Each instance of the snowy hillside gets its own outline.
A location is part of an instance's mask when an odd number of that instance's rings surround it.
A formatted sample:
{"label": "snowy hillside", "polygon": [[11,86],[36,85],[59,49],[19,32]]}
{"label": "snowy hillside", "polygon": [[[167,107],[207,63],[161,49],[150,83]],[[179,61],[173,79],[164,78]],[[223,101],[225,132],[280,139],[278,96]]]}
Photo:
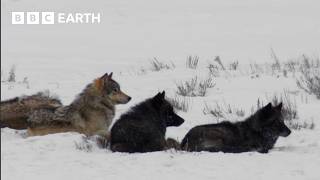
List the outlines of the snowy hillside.
{"label": "snowy hillside", "polygon": [[[167,0],[161,1],[140,0],[136,1],[98,0],[89,1],[63,0],[1,0],[1,100],[48,90],[59,97],[64,104],[69,104],[82,89],[95,78],[107,72],[114,72],[113,78],[120,83],[122,90],[133,98],[128,104],[117,106],[116,118],[135,104],[163,90],[167,92],[168,97],[183,105],[182,109],[176,112],[186,120],[182,126],[167,128],[167,136],[180,140],[195,125],[218,122],[224,120],[236,121],[244,119],[257,109],[257,104],[272,101],[277,97],[285,102],[292,118],[286,121],[293,133],[287,138],[280,138],[273,149],[267,155],[253,152],[237,154],[211,153],[204,152],[196,153],[169,151],[139,154],[113,153],[106,149],[100,149],[92,138],[88,138],[76,133],[66,133],[32,137],[25,137],[25,132],[6,128],[1,129],[1,178],[7,180],[34,179],[84,179],[220,179],[286,179],[290,180],[319,179],[320,155],[320,101],[315,94],[310,94],[297,85],[296,81],[304,77],[303,68],[312,75],[319,75],[320,33],[319,8],[320,2],[312,0],[255,1],[251,0],[239,1],[235,0],[217,1],[208,0],[198,1]],[[103,15],[101,24],[50,25],[52,26],[11,25],[11,11],[101,12]],[[199,82],[213,82],[204,92],[197,87],[190,97],[179,94],[177,89],[193,79]],[[187,56],[195,60],[199,55],[199,63],[193,68],[188,65]],[[10,71],[14,66],[15,82],[8,82]],[[312,63],[306,66],[306,59]]]}

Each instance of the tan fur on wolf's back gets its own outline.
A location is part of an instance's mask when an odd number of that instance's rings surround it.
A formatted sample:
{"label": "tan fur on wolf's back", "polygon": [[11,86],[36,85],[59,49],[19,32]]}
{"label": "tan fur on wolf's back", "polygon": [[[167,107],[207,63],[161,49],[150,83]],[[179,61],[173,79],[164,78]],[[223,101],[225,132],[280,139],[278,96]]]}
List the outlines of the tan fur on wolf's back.
{"label": "tan fur on wolf's back", "polygon": [[61,106],[62,106],[61,102],[56,98],[50,96],[49,94],[45,93],[37,93],[37,94],[29,96],[18,97],[4,101],[1,102],[0,107],[0,121],[1,127],[7,127],[15,129],[24,129],[28,128],[28,125],[27,120],[29,116],[32,112],[36,110],[41,109],[53,110]]}

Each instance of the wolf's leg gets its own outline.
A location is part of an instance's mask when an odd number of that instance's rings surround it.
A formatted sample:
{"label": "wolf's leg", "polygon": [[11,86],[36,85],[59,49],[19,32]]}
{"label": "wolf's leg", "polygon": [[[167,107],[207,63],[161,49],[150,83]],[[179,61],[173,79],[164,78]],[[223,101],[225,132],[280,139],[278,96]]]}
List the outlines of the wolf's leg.
{"label": "wolf's leg", "polygon": [[100,130],[102,131],[98,131],[96,138],[96,141],[99,147],[103,148],[107,148],[109,146],[110,142],[110,132],[106,130]]}
{"label": "wolf's leg", "polygon": [[167,138],[166,143],[166,148],[164,149],[171,149],[172,148],[177,150],[181,150],[180,145],[180,143],[174,139],[170,138]]}
{"label": "wolf's leg", "polygon": [[215,152],[222,151],[222,150],[226,145],[224,144],[222,139],[203,139],[205,140],[201,140],[201,142],[197,143],[195,143],[194,147],[193,145],[193,150],[196,151],[204,151]]}
{"label": "wolf's leg", "polygon": [[107,130],[100,130],[95,133],[95,134],[100,136],[104,138],[109,141],[110,139],[110,132]]}
{"label": "wolf's leg", "polygon": [[110,144],[109,139],[108,141],[105,137],[99,136],[94,136],[91,138],[93,138],[96,143],[97,143],[98,147],[103,148],[108,148],[109,144]]}
{"label": "wolf's leg", "polygon": [[111,150],[114,152],[127,152],[131,153],[135,151],[134,150],[129,144],[125,143],[118,143],[111,145]]}
{"label": "wolf's leg", "polygon": [[258,152],[261,153],[268,153],[269,151],[270,150],[265,148],[263,149],[259,149]]}
{"label": "wolf's leg", "polygon": [[166,144],[167,144],[165,139],[163,138],[159,138],[159,137],[157,138],[152,140],[151,142],[147,143],[144,145],[143,146],[141,150],[142,152],[146,152],[161,151],[166,149]]}

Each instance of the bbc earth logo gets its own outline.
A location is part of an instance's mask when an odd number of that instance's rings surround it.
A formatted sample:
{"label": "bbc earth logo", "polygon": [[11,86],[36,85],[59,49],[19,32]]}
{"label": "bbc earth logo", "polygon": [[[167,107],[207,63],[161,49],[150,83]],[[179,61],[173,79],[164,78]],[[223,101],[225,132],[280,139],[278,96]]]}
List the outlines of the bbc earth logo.
{"label": "bbc earth logo", "polygon": [[39,24],[99,24],[101,21],[101,14],[99,13],[66,13],[46,12],[12,12],[12,24],[28,24],[32,25]]}

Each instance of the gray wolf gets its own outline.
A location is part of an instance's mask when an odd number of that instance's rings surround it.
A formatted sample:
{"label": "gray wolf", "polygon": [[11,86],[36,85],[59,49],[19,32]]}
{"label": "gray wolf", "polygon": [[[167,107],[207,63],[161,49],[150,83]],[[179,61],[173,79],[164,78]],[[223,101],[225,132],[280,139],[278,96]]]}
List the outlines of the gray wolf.
{"label": "gray wolf", "polygon": [[56,98],[49,95],[50,94],[45,92],[41,92],[34,95],[18,97],[4,101],[1,101],[0,106],[0,114],[1,112],[0,120],[0,124],[1,128],[6,127],[12,128],[15,129],[27,129],[28,127],[27,119],[33,111],[41,109],[45,109],[51,111],[57,109],[57,108],[62,106],[62,104],[59,99]]}
{"label": "gray wolf", "polygon": [[89,136],[94,135],[99,135],[108,138],[109,134],[108,129],[115,114],[115,105],[120,104],[124,104],[130,101],[131,97],[122,92],[118,83],[112,79],[112,73],[106,73],[101,77],[96,79],[86,87],[70,105],[66,106],[60,106],[55,109],[41,108],[33,111],[27,118],[28,129],[27,131],[29,136],[39,135],[43,135],[62,132],[68,132],[72,131],[85,134]]}
{"label": "gray wolf", "polygon": [[[159,151],[167,149],[167,142],[165,138],[166,127],[171,126],[180,126],[184,121],[184,119],[178,116],[174,111],[172,106],[165,98],[165,91],[159,93],[152,98],[146,100],[140,103],[133,107],[126,113],[122,115],[115,123],[111,129],[111,138],[110,143],[112,151],[125,152],[133,153],[136,152],[146,152]],[[174,142],[169,139],[169,143],[171,144]]]}
{"label": "gray wolf", "polygon": [[131,98],[120,90],[120,85],[112,79],[112,73],[106,73],[101,77],[96,79],[86,87],[70,105],[60,107],[53,111],[42,109],[33,112],[28,119],[29,126],[28,133],[30,136],[35,135],[42,135],[61,132],[73,131],[85,134],[89,136],[94,135],[98,135],[109,138],[109,134],[108,129],[115,114],[115,105],[128,103],[131,99]]}
{"label": "gray wolf", "polygon": [[284,123],[281,111],[282,107],[282,102],[274,108],[270,103],[259,110],[250,117],[243,121],[234,123],[228,122],[223,122],[216,124],[210,124],[197,126],[191,129],[186,135],[182,141],[181,148],[188,151],[205,151],[216,152],[220,151],[230,153],[236,153],[252,151],[257,151],[261,153],[267,153],[271,149],[272,149],[279,136],[286,137],[292,132],[290,130]]}

